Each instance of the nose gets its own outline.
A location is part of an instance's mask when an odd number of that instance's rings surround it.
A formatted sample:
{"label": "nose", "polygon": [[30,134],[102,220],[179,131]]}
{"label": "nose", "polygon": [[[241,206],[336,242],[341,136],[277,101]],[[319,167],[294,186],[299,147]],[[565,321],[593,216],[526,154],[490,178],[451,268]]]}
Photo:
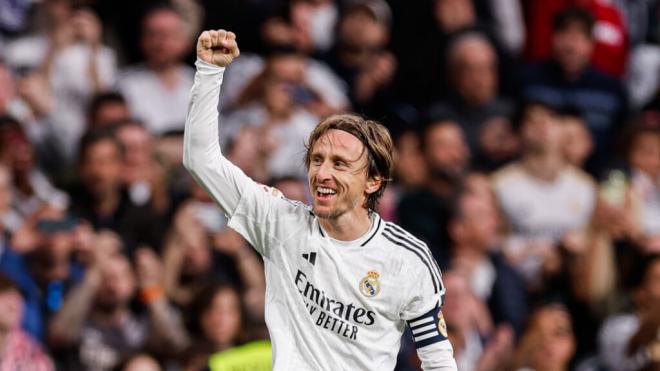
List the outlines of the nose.
{"label": "nose", "polygon": [[323,161],[322,163],[317,166],[315,177],[317,182],[321,183],[327,180],[331,179],[332,169],[332,164],[328,161]]}

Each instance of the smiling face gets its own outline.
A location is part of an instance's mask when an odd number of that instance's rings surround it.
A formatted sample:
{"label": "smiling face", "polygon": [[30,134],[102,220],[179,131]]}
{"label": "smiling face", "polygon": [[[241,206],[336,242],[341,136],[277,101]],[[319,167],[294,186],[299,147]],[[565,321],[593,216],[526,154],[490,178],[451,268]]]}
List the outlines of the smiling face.
{"label": "smiling face", "polygon": [[310,153],[308,179],[310,188],[313,198],[313,210],[319,218],[336,219],[349,212],[355,212],[365,208],[366,197],[380,188],[381,180],[368,179],[367,172],[367,152],[365,147],[358,138],[342,130],[331,129],[326,132],[314,143]]}

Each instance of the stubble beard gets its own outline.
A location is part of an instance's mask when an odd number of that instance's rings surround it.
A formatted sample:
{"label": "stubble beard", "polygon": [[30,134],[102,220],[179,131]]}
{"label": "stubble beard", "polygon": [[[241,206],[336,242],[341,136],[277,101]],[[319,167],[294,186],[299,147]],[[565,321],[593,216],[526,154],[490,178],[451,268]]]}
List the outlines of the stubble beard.
{"label": "stubble beard", "polygon": [[336,208],[327,212],[320,212],[313,208],[314,213],[317,217],[321,219],[325,219],[333,221],[338,219],[340,217],[356,207],[359,203],[359,197],[355,197],[352,201],[350,207],[343,208],[339,207]]}

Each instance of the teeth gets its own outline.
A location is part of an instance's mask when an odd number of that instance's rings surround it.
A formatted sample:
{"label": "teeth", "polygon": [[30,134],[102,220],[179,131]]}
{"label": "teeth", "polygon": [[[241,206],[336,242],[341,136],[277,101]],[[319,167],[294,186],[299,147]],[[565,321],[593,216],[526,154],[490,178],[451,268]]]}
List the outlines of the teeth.
{"label": "teeth", "polygon": [[337,193],[333,190],[328,188],[321,187],[317,187],[317,191],[322,194],[334,194]]}

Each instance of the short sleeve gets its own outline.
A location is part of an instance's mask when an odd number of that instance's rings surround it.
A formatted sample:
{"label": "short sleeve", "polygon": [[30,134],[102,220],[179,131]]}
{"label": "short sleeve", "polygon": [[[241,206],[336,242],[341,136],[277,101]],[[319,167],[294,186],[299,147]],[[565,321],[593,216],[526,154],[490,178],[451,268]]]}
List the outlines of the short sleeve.
{"label": "short sleeve", "polygon": [[414,270],[416,273],[411,281],[411,285],[409,291],[411,294],[404,307],[401,314],[402,319],[406,320],[407,325],[410,327],[415,344],[418,349],[432,344],[447,340],[447,328],[442,311],[445,290],[442,281],[439,269],[432,259],[427,266],[421,258],[420,262]]}

